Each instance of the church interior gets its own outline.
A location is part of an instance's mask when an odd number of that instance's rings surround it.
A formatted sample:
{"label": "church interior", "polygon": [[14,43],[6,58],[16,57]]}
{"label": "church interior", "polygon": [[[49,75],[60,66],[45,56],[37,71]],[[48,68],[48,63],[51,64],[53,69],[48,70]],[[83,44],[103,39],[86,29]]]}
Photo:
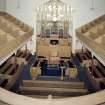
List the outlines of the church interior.
{"label": "church interior", "polygon": [[0,105],[43,105],[41,104],[50,105],[105,105],[105,41],[105,0],[0,0]]}

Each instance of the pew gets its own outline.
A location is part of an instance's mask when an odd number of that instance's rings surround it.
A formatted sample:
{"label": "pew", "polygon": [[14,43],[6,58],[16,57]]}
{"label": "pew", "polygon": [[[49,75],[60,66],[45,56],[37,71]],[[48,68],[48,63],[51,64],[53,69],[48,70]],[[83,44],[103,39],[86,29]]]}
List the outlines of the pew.
{"label": "pew", "polygon": [[29,50],[18,50],[17,54],[16,55],[17,57],[25,60],[28,61],[31,54]]}
{"label": "pew", "polygon": [[6,62],[6,64],[2,67],[0,69],[0,74],[4,72],[5,72],[6,68],[7,70],[10,65],[10,62]]}
{"label": "pew", "polygon": [[11,79],[12,77],[12,76],[4,74],[0,74],[0,79]]}
{"label": "pew", "polygon": [[18,68],[13,75],[12,79],[8,81],[8,82],[5,86],[4,88],[8,90],[10,90],[12,86],[13,86],[17,79],[20,75],[23,69],[24,65],[24,63],[22,63]]}
{"label": "pew", "polygon": [[100,64],[97,66],[98,70],[104,75],[105,78],[105,68],[101,65]]}
{"label": "pew", "polygon": [[100,78],[104,78],[104,77],[96,67],[95,72],[98,76]]}
{"label": "pew", "polygon": [[3,64],[0,68],[0,86],[6,89],[10,90],[12,86],[13,86],[16,81],[17,77],[18,78],[22,71],[24,65],[22,62],[19,66],[19,64],[12,63],[10,58],[9,60],[4,63],[6,64]]}
{"label": "pew", "polygon": [[26,66],[27,62],[24,58],[16,57],[15,59],[14,55],[13,57],[10,57],[12,58],[8,61],[12,63],[10,64],[14,64],[15,60],[16,60],[17,64],[21,65],[21,63],[24,63]]}
{"label": "pew", "polygon": [[91,60],[82,60],[84,61],[80,64],[84,67],[85,65],[85,67],[89,67],[91,63]]}
{"label": "pew", "polygon": [[79,61],[80,61],[82,66],[88,67],[92,64],[91,63],[92,56],[90,52],[86,50],[84,52],[84,50],[80,52],[77,54],[78,59],[79,57]]}
{"label": "pew", "polygon": [[95,66],[94,64],[94,69],[90,68],[92,67],[87,67],[86,72],[89,79],[93,85],[96,90],[100,90],[104,88],[103,87],[105,88],[104,83],[105,85],[105,68],[103,67],[104,66],[99,63],[101,62],[96,61],[95,65],[96,64]]}

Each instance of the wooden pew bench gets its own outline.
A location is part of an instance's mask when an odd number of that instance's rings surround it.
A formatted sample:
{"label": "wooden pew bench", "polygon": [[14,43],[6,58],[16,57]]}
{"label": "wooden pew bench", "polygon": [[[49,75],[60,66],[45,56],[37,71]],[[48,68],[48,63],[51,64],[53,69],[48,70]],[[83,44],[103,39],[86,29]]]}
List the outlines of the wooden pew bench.
{"label": "wooden pew bench", "polygon": [[29,50],[19,50],[16,55],[18,58],[23,59],[25,59],[23,60],[27,62],[28,61],[31,54]]}
{"label": "wooden pew bench", "polygon": [[4,88],[9,90],[14,84],[15,83],[17,78],[18,78],[21,73],[24,66],[24,64],[22,63],[19,65],[11,62],[11,59],[7,61],[4,65],[0,67],[0,86]]}

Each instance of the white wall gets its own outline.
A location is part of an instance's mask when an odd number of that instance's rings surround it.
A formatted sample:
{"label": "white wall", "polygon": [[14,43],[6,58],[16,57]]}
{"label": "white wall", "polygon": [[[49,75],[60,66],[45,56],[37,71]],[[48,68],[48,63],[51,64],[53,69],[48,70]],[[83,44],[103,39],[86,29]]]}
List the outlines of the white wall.
{"label": "white wall", "polygon": [[[85,24],[90,21],[102,15],[103,14],[105,14],[105,0],[93,0],[95,1],[94,4],[94,8],[96,9],[93,10],[91,9],[92,5],[92,0],[68,0],[68,2],[67,0],[68,4],[72,4],[70,5],[75,9],[73,13],[73,25],[74,31],[75,31],[76,28],[84,24]],[[74,32],[73,37],[74,35],[73,39],[74,37],[73,42],[73,47],[78,49],[82,48],[81,47],[80,43],[76,40],[75,33],[76,32]]]}
{"label": "white wall", "polygon": [[[86,23],[103,14],[105,14],[105,0],[94,0],[95,2],[95,9],[93,10],[89,9],[91,8],[91,1],[93,0],[61,0],[65,2],[66,2],[74,8],[73,17],[73,27],[74,31],[73,38],[73,48],[80,48],[80,44],[78,43],[76,43],[75,31],[75,27],[76,28]],[[18,1],[20,1],[20,8],[16,8],[18,7],[17,2],[18,0],[13,0],[7,0],[6,7],[7,7],[6,9],[7,11],[21,20],[25,22],[33,27],[35,27],[36,22],[34,21],[36,21],[35,14],[36,16],[35,11],[35,9],[38,5],[43,3],[44,2],[48,0],[20,0]],[[34,41],[34,46],[35,44],[35,40]],[[35,35],[34,38],[35,39]],[[36,28],[35,29],[36,31]]]}
{"label": "white wall", "polygon": [[[44,2],[46,0],[11,0],[7,0],[6,5],[6,11],[11,14],[13,15],[24,22],[28,24],[34,28],[34,31],[33,42],[32,42],[28,44],[30,49],[34,51],[31,52],[34,52],[36,48],[36,36],[35,31],[36,33],[36,26],[35,28],[36,24],[36,7],[42,3],[42,1]],[[18,5],[19,3],[20,7],[18,7]]]}
{"label": "white wall", "polygon": [[0,0],[0,11],[5,11],[6,4],[6,0]]}

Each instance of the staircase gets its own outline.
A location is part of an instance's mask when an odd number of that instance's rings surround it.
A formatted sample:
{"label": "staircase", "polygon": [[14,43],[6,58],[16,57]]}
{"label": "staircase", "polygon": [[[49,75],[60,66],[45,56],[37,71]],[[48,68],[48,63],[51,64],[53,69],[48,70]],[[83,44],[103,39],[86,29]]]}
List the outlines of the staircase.
{"label": "staircase", "polygon": [[49,94],[50,95],[54,98],[61,98],[75,96],[85,95],[88,94],[88,90],[85,87],[83,82],[72,82],[56,81],[46,81],[42,80],[44,81],[37,80],[33,81],[34,80],[23,80],[21,85],[19,89],[19,93],[23,95],[30,96],[28,97],[43,98],[48,98]]}

